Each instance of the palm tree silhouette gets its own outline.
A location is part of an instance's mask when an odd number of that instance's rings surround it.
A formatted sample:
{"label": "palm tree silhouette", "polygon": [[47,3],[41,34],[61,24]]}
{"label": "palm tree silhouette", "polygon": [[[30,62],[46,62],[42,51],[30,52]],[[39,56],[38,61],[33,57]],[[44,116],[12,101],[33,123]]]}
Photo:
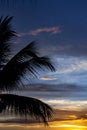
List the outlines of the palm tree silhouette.
{"label": "palm tree silhouette", "polygon": [[[40,55],[38,51],[37,52],[36,43],[34,42],[32,42],[27,46],[20,51],[14,56],[11,59],[11,40],[15,35],[16,37],[16,32],[12,30],[11,24],[10,23],[13,17],[10,17],[8,16],[4,18],[2,17],[0,17],[0,90],[3,91],[8,91],[16,89],[18,89],[20,85],[22,82],[22,76],[23,78],[26,74],[27,71],[30,75],[31,76],[37,76],[38,72],[38,69],[44,69],[44,67],[52,71],[55,71],[55,69],[50,60],[48,57],[42,57],[38,56]],[[53,114],[52,108],[47,104],[37,99],[30,97],[20,96],[13,94],[8,94],[10,93],[3,94],[1,93],[0,96],[0,113],[4,111],[14,113],[15,115],[26,116],[31,116],[31,117],[43,122],[44,124],[48,124],[48,120],[52,117],[52,112]]]}

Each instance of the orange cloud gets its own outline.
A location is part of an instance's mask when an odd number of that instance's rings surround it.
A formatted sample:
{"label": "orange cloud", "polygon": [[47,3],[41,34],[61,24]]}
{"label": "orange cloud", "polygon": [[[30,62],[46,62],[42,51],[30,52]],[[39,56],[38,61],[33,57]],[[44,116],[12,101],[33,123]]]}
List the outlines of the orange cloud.
{"label": "orange cloud", "polygon": [[51,78],[47,77],[43,77],[39,79],[47,81],[46,80],[48,81],[51,80],[56,80],[58,78]]}
{"label": "orange cloud", "polygon": [[28,35],[30,35],[35,36],[43,32],[45,32],[53,34],[57,34],[61,33],[60,27],[46,27],[42,28],[39,28],[35,30],[29,31],[31,32],[19,33],[17,35],[18,37],[22,37]]}
{"label": "orange cloud", "polygon": [[74,115],[69,115],[69,118],[73,119],[77,119],[78,117],[77,116],[73,114]]}

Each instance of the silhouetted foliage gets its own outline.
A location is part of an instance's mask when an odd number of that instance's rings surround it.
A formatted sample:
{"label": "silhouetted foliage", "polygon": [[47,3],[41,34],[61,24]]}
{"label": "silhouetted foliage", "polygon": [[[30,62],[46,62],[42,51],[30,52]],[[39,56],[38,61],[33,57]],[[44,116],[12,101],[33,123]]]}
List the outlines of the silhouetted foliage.
{"label": "silhouetted foliage", "polygon": [[32,117],[32,118],[36,118],[38,120],[42,120],[46,125],[47,123],[48,120],[50,120],[48,119],[52,117],[52,111],[51,107],[48,107],[50,106],[46,104],[37,99],[28,97],[21,96],[10,94],[0,94],[1,103],[0,112],[4,111],[5,109],[8,113],[12,113],[10,114],[14,113],[16,115],[21,115],[21,116],[23,115],[28,116],[28,115]]}
{"label": "silhouetted foliage", "polygon": [[[37,76],[38,70],[39,69],[43,69],[44,67],[51,70],[51,71],[55,71],[55,69],[50,60],[48,57],[40,57],[40,55],[37,48],[36,47],[36,42],[32,42],[20,51],[14,56],[11,58],[10,59],[11,49],[10,47],[11,45],[10,41],[12,37],[16,36],[16,32],[12,30],[10,23],[12,19],[13,18],[8,16],[4,18],[2,16],[0,19],[0,90],[3,91],[9,91],[20,87],[20,83],[22,83],[21,77],[24,77],[26,73],[26,72],[31,76]],[[41,121],[42,120],[46,125],[47,123],[49,118],[51,118],[52,114],[52,110],[50,106],[41,101],[40,100],[28,97],[21,96],[10,94],[0,94],[0,112],[6,111],[14,113],[15,115],[19,115],[23,116],[23,115],[27,116],[29,115]]]}

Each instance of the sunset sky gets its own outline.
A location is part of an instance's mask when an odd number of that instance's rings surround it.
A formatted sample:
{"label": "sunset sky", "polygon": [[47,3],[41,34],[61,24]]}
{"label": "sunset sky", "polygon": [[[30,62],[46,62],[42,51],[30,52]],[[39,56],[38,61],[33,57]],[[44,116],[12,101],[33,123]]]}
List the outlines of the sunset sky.
{"label": "sunset sky", "polygon": [[37,124],[37,123],[32,124],[24,123],[25,121],[23,123],[14,117],[7,117],[4,119],[2,114],[0,120],[0,128],[3,130],[9,129],[16,130],[28,129],[33,130],[87,130],[87,0],[24,0],[26,1],[18,0],[12,0],[9,4],[2,2],[0,6],[0,15],[7,16],[14,16],[12,23],[13,28],[17,33],[18,37],[13,40],[13,45],[12,50],[13,54],[17,53],[21,49],[27,45],[32,41],[38,42],[37,47],[42,55],[48,55],[52,60],[56,68],[56,72],[52,72],[46,71],[47,72],[40,71],[37,79],[31,79],[30,83],[29,81],[24,81],[28,86],[28,88],[24,88],[24,91],[15,91],[14,93],[22,95],[34,97],[40,99],[45,102],[52,106],[55,112],[54,117],[50,123],[50,127],[45,127]]}

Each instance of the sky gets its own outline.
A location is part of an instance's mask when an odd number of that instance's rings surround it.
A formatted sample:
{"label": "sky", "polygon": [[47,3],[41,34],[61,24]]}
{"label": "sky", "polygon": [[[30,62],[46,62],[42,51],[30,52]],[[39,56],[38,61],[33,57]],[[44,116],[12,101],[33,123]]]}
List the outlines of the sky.
{"label": "sky", "polygon": [[[18,37],[13,40],[13,45],[12,50],[13,54],[17,53],[21,49],[27,45],[32,41],[36,41],[41,55],[48,55],[52,60],[56,68],[56,72],[48,72],[50,71],[43,72],[41,71],[37,79],[31,79],[31,83],[28,88],[24,88],[24,91],[14,92],[23,95],[31,96],[40,99],[45,102],[52,106],[56,114],[54,115],[53,124],[51,124],[52,130],[56,130],[58,126],[59,130],[70,130],[83,130],[87,129],[87,124],[86,126],[87,120],[87,1],[85,0],[29,0],[23,1],[21,0],[17,1],[11,2],[7,7],[7,3],[1,3],[0,8],[0,15],[6,16],[8,15],[13,17],[12,25],[14,30],[17,32]],[[16,125],[10,126],[13,124],[8,124],[9,128]],[[18,124],[15,129],[19,128]],[[14,123],[17,123],[16,118]],[[2,124],[0,127],[4,126]],[[32,130],[34,129],[36,128],[32,128]],[[42,129],[44,130],[47,128]],[[49,130],[49,128],[46,129]],[[38,127],[38,123],[37,126]]]}

